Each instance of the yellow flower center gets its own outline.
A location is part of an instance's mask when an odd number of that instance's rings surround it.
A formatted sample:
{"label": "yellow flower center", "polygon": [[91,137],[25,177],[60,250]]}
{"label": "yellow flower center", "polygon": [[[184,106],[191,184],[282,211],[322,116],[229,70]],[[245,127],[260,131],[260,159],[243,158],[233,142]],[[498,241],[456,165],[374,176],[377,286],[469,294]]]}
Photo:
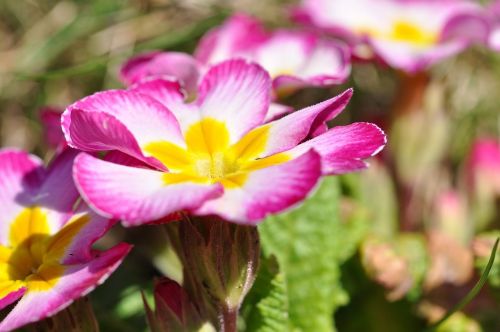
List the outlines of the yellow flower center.
{"label": "yellow flower center", "polygon": [[289,156],[283,153],[264,158],[257,158],[265,149],[269,133],[269,126],[261,126],[251,131],[234,144],[230,145],[230,135],[225,123],[211,118],[206,118],[191,125],[185,132],[186,149],[162,140],[148,144],[143,148],[146,153],[162,162],[170,171],[163,176],[166,184],[185,182],[190,182],[211,184],[219,182],[226,188],[233,188],[243,186],[248,176],[249,172],[266,167],[279,164],[289,160]]}
{"label": "yellow flower center", "polygon": [[393,26],[391,37],[393,40],[411,43],[423,46],[430,45],[436,43],[438,38],[437,34],[426,30],[422,27],[417,25],[410,22],[402,21],[396,21]]}
{"label": "yellow flower center", "polygon": [[50,235],[50,228],[47,218],[47,213],[39,207],[24,208],[11,224],[7,245],[0,245],[0,298],[24,286],[30,291],[44,291],[53,287],[65,271],[60,261],[72,239],[89,219],[86,215],[81,216],[72,221],[55,235]]}
{"label": "yellow flower center", "polygon": [[384,32],[372,27],[363,27],[358,29],[358,33],[367,35],[376,38],[406,43],[421,47],[433,45],[438,41],[438,34],[434,32],[427,30],[423,27],[411,22],[403,20],[397,20],[393,22],[390,32]]}

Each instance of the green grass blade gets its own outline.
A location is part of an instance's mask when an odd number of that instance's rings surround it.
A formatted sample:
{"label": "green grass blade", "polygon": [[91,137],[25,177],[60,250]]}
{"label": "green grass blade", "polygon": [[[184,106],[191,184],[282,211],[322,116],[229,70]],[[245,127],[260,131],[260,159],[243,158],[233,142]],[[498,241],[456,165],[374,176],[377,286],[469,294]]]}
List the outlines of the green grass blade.
{"label": "green grass blade", "polygon": [[456,305],[442,318],[437,322],[428,328],[426,332],[431,332],[436,330],[440,325],[456,312],[461,310],[475,298],[486,282],[491,269],[493,265],[499,244],[500,238],[497,238],[492,250],[489,260],[479,280],[469,293]]}

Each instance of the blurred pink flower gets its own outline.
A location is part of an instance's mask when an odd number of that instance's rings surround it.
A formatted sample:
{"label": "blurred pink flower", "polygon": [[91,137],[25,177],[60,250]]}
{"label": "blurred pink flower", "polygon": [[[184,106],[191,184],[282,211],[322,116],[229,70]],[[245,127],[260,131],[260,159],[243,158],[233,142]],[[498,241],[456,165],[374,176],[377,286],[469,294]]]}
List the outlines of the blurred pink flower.
{"label": "blurred pink flower", "polygon": [[122,67],[121,78],[127,84],[132,84],[140,81],[146,77],[173,77],[181,80],[189,95],[195,93],[197,88],[197,81],[200,75],[213,65],[232,58],[242,58],[256,62],[268,71],[273,81],[274,97],[285,95],[307,86],[328,86],[345,82],[350,72],[350,55],[347,47],[336,41],[323,39],[311,32],[282,29],[268,32],[257,19],[243,14],[236,14],[231,17],[223,24],[208,32],[201,40],[195,52],[194,59],[186,54],[174,52],[154,52],[140,55],[131,59]]}
{"label": "blurred pink flower", "polygon": [[461,196],[459,192],[455,190],[448,190],[442,192],[435,197],[433,211],[432,225],[429,225],[431,230],[444,234],[461,245],[467,245],[472,238],[473,226],[469,215],[465,198]]}
{"label": "blurred pink flower", "polygon": [[480,5],[464,0],[443,0],[439,1],[417,0],[303,0],[301,5],[292,13],[296,20],[316,27],[328,33],[344,38],[353,48],[354,55],[360,58],[369,58],[376,57],[392,67],[408,72],[413,73],[424,70],[436,62],[460,52],[474,42],[485,42],[489,33],[489,21],[484,10]]}
{"label": "blurred pink flower", "polygon": [[264,122],[269,109],[271,79],[268,73],[258,65],[241,60],[228,60],[212,67],[202,78],[197,99],[188,104],[178,83],[160,79],[150,79],[124,90],[105,91],[85,98],[68,107],[63,116],[63,130],[70,146],[86,151],[118,150],[103,161],[85,152],[78,157],[74,169],[74,178],[83,197],[93,208],[107,216],[123,219],[125,225],[136,225],[161,218],[170,213],[182,210],[198,215],[217,215],[233,222],[255,224],[269,214],[280,212],[302,201],[315,186],[321,175],[339,174],[366,168],[366,163],[362,160],[379,152],[387,142],[384,133],[372,123],[359,123],[327,129],[326,122],[341,112],[350,99],[352,91],[348,90],[338,96],[271,122]]}
{"label": "blurred pink flower", "polygon": [[69,149],[60,154],[46,170],[38,158],[22,151],[11,149],[2,149],[0,153],[0,204],[2,211],[0,219],[0,281],[2,286],[0,292],[0,310],[17,301],[17,303],[0,323],[0,331],[9,331],[53,315],[71,304],[74,300],[87,294],[106,279],[118,266],[132,247],[122,243],[104,252],[95,251],[91,247],[114,223],[94,213],[81,204],[75,209],[79,195],[72,180],[72,165],[77,152]]}
{"label": "blurred pink flower", "polygon": [[475,141],[472,146],[468,159],[466,169],[466,179],[469,190],[484,198],[484,195],[500,195],[500,144],[498,140],[491,138],[482,138]]}

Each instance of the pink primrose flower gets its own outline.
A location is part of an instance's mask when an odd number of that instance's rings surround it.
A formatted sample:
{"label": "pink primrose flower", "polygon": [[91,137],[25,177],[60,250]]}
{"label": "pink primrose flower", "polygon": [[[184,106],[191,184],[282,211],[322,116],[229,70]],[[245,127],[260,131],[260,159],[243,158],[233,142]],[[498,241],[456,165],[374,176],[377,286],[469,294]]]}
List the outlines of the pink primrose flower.
{"label": "pink primrose flower", "polygon": [[79,155],[75,161],[74,178],[85,201],[93,208],[105,216],[122,219],[125,226],[138,225],[181,210],[196,215],[216,215],[233,222],[253,225],[270,214],[280,212],[297,204],[309,194],[322,175],[340,174],[365,168],[366,164],[363,160],[379,152],[386,143],[386,135],[376,126],[369,123],[358,123],[328,129],[325,123],[341,112],[350,99],[352,91],[348,90],[338,96],[270,122],[264,122],[270,107],[271,77],[261,66],[239,59],[226,61],[214,66],[202,77],[196,100],[187,104],[180,83],[157,78],[138,83],[127,90],[116,90],[100,92],[78,101],[67,108],[62,117],[63,130],[69,145],[84,151],[113,151],[103,160],[86,153]]}
{"label": "pink primrose flower", "polygon": [[103,252],[92,250],[90,246],[112,226],[113,222],[94,213],[83,204],[75,208],[79,195],[72,180],[72,165],[77,152],[70,149],[64,151],[45,169],[41,160],[25,152],[13,149],[2,149],[0,153],[0,205],[2,209],[0,220],[0,309],[17,302],[0,323],[0,331],[9,331],[50,316],[69,306],[74,300],[87,294],[106,279],[118,266],[132,247],[123,243]]}
{"label": "pink primrose flower", "polygon": [[[342,43],[336,41],[319,38],[315,33],[295,30],[288,30],[282,29],[271,32],[266,31],[260,22],[254,18],[243,14],[236,14],[231,17],[223,24],[208,32],[201,40],[195,52],[194,58],[186,54],[175,52],[151,52],[137,56],[129,60],[121,69],[121,79],[128,85],[138,82],[148,77],[160,77],[175,78],[181,81],[189,95],[196,95],[198,78],[213,65],[232,58],[242,58],[256,62],[269,72],[273,81],[273,99],[293,92],[301,88],[309,86],[328,86],[345,82],[350,73],[350,56],[349,49]],[[272,113],[279,115],[291,111],[291,108],[274,103]]]}
{"label": "pink primrose flower", "polygon": [[500,144],[498,140],[494,138],[479,138],[473,144],[468,159],[466,167],[466,179],[469,190],[477,193],[480,195],[487,195],[500,196]]}
{"label": "pink primrose flower", "polygon": [[374,56],[394,68],[412,73],[424,70],[434,63],[463,51],[473,42],[484,42],[488,38],[490,27],[489,21],[483,8],[479,4],[465,0],[442,0],[436,1],[424,0],[303,0],[301,5],[294,11],[293,15],[296,20],[316,27],[330,34],[344,38],[353,48],[353,54],[360,58],[370,58]]}

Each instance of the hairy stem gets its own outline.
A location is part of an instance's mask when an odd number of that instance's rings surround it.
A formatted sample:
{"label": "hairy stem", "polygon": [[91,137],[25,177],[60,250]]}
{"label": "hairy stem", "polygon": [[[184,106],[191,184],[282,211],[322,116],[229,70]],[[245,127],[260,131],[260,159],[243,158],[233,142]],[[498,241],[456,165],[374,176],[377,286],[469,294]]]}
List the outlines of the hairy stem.
{"label": "hairy stem", "polygon": [[229,308],[226,306],[222,306],[220,309],[220,321],[221,331],[224,332],[236,332],[237,330],[237,325],[238,309],[236,308]]}

